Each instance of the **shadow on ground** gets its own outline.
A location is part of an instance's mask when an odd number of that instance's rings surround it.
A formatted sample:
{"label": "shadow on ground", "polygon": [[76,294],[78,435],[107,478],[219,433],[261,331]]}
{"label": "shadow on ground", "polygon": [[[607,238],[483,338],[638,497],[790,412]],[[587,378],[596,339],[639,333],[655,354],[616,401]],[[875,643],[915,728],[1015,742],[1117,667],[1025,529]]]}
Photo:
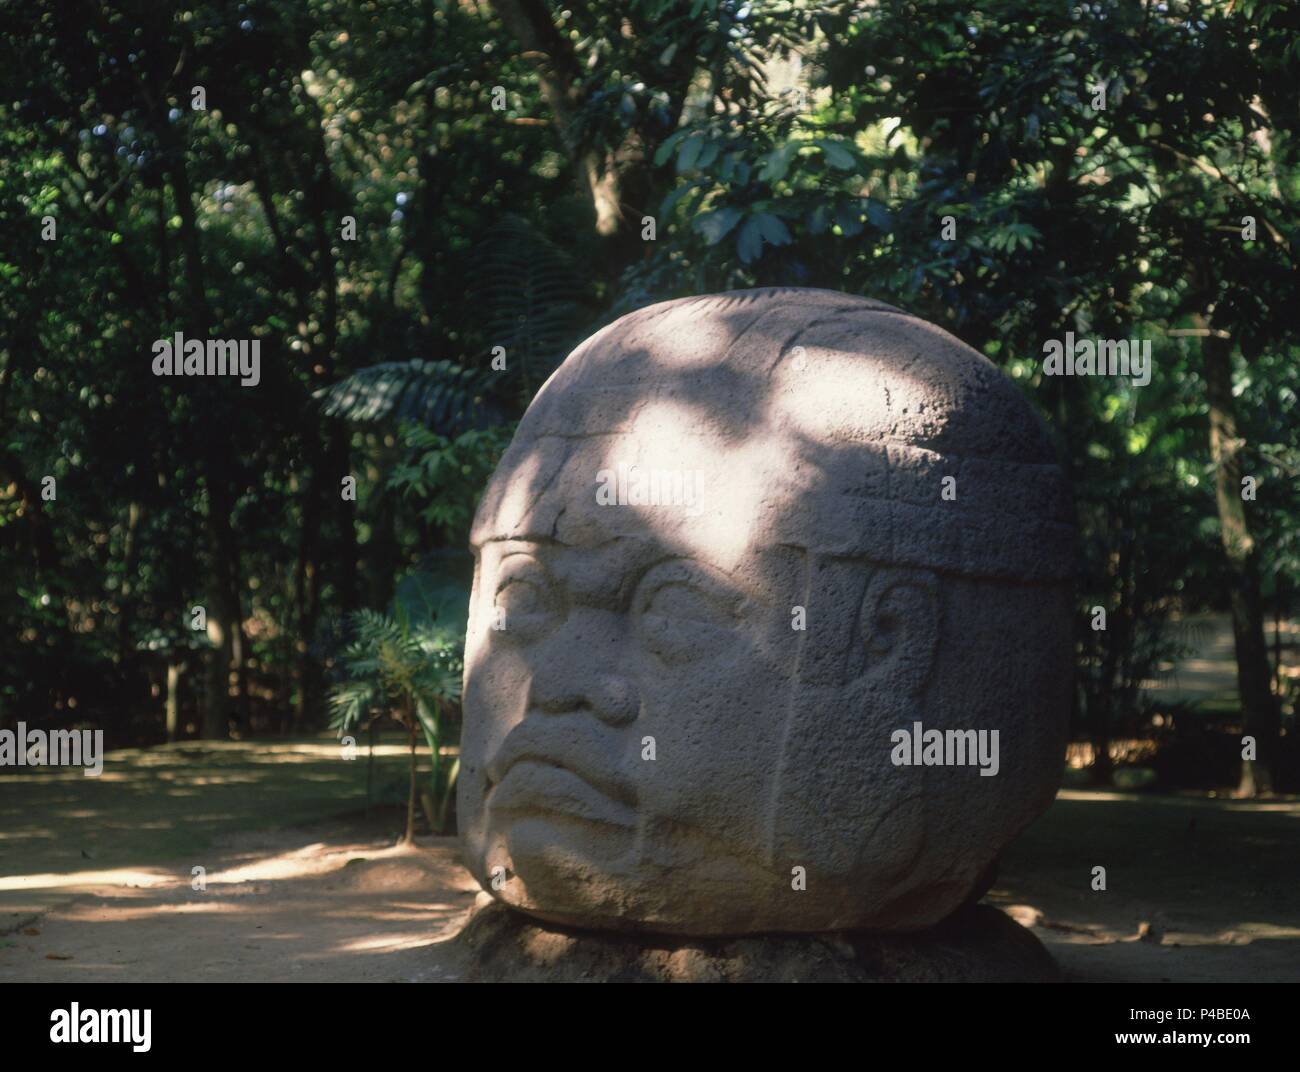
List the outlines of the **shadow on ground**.
{"label": "shadow on ground", "polygon": [[[1067,980],[1108,981],[1300,981],[1300,841],[1300,802],[1293,798],[1262,803],[1199,796],[1063,790],[1054,805],[1011,847],[988,899],[1034,929],[1065,969]],[[1106,890],[1093,890],[1093,867],[1105,867]]]}

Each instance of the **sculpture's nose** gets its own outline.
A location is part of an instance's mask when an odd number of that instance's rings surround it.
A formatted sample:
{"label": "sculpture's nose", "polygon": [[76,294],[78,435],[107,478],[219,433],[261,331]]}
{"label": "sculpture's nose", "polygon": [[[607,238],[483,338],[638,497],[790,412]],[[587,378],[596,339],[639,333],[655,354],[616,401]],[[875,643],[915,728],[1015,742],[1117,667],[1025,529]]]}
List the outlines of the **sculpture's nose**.
{"label": "sculpture's nose", "polygon": [[581,682],[563,679],[563,671],[552,664],[533,677],[530,708],[544,713],[555,714],[588,711],[605,724],[617,727],[626,726],[636,719],[639,705],[634,690],[625,677],[597,671],[585,674]]}
{"label": "sculpture's nose", "polygon": [[635,686],[621,668],[619,646],[606,643],[596,646],[590,638],[595,635],[608,636],[608,631],[592,632],[584,642],[580,629],[565,629],[539,652],[529,690],[529,709],[551,714],[588,711],[605,724],[617,727],[626,726],[635,720],[639,711],[639,700]]}

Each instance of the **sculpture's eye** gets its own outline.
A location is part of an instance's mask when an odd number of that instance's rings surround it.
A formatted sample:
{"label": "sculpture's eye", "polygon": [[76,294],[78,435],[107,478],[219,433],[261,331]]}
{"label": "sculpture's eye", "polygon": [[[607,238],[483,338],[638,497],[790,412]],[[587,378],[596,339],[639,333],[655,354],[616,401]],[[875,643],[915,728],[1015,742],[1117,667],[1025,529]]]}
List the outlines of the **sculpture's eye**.
{"label": "sculpture's eye", "polygon": [[654,654],[667,663],[690,662],[720,654],[735,640],[736,598],[705,575],[680,562],[675,562],[651,571],[640,585],[634,604],[636,624],[644,644]]}
{"label": "sculpture's eye", "polygon": [[561,600],[555,583],[542,565],[530,555],[516,554],[506,558],[503,563],[494,598],[492,628],[504,637],[526,641],[538,639],[557,624],[562,616]]}
{"label": "sculpture's eye", "polygon": [[530,580],[519,578],[511,578],[497,593],[496,605],[512,616],[532,615],[544,609],[544,594],[540,585]]}

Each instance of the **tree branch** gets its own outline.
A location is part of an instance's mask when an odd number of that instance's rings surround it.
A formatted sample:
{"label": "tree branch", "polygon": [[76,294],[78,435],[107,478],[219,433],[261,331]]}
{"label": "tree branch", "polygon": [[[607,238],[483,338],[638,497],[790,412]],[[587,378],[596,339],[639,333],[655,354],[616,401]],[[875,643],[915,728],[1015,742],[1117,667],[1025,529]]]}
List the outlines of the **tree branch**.
{"label": "tree branch", "polygon": [[[1255,201],[1250,195],[1220,169],[1197,158],[1184,153],[1174,147],[1161,142],[1152,142],[1155,146],[1173,155],[1178,159],[1195,167],[1206,175],[1219,181],[1230,187],[1244,201],[1249,204]],[[1273,240],[1289,252],[1289,244],[1285,238],[1266,216],[1261,212],[1260,217]]]}

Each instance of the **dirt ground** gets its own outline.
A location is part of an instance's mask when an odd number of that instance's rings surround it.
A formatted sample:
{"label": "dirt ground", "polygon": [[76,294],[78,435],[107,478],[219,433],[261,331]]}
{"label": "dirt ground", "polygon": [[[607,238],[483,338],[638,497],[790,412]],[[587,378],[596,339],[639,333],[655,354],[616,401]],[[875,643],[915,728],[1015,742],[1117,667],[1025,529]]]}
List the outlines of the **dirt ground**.
{"label": "dirt ground", "polygon": [[[0,981],[454,981],[462,970],[446,941],[457,932],[474,904],[477,887],[458,862],[454,838],[423,838],[413,850],[392,848],[400,813],[395,808],[365,812],[364,764],[338,764],[335,747],[308,742],[277,745],[277,756],[254,744],[112,753],[101,780],[49,771],[0,780]],[[1251,803],[1205,797],[1067,790],[1010,851],[988,900],[1035,930],[1072,981],[1300,981],[1300,800]],[[381,761],[382,778],[401,768],[400,749],[391,749]],[[1106,868],[1106,890],[1091,889],[1096,866]],[[202,867],[205,889],[196,889],[195,867]]]}

